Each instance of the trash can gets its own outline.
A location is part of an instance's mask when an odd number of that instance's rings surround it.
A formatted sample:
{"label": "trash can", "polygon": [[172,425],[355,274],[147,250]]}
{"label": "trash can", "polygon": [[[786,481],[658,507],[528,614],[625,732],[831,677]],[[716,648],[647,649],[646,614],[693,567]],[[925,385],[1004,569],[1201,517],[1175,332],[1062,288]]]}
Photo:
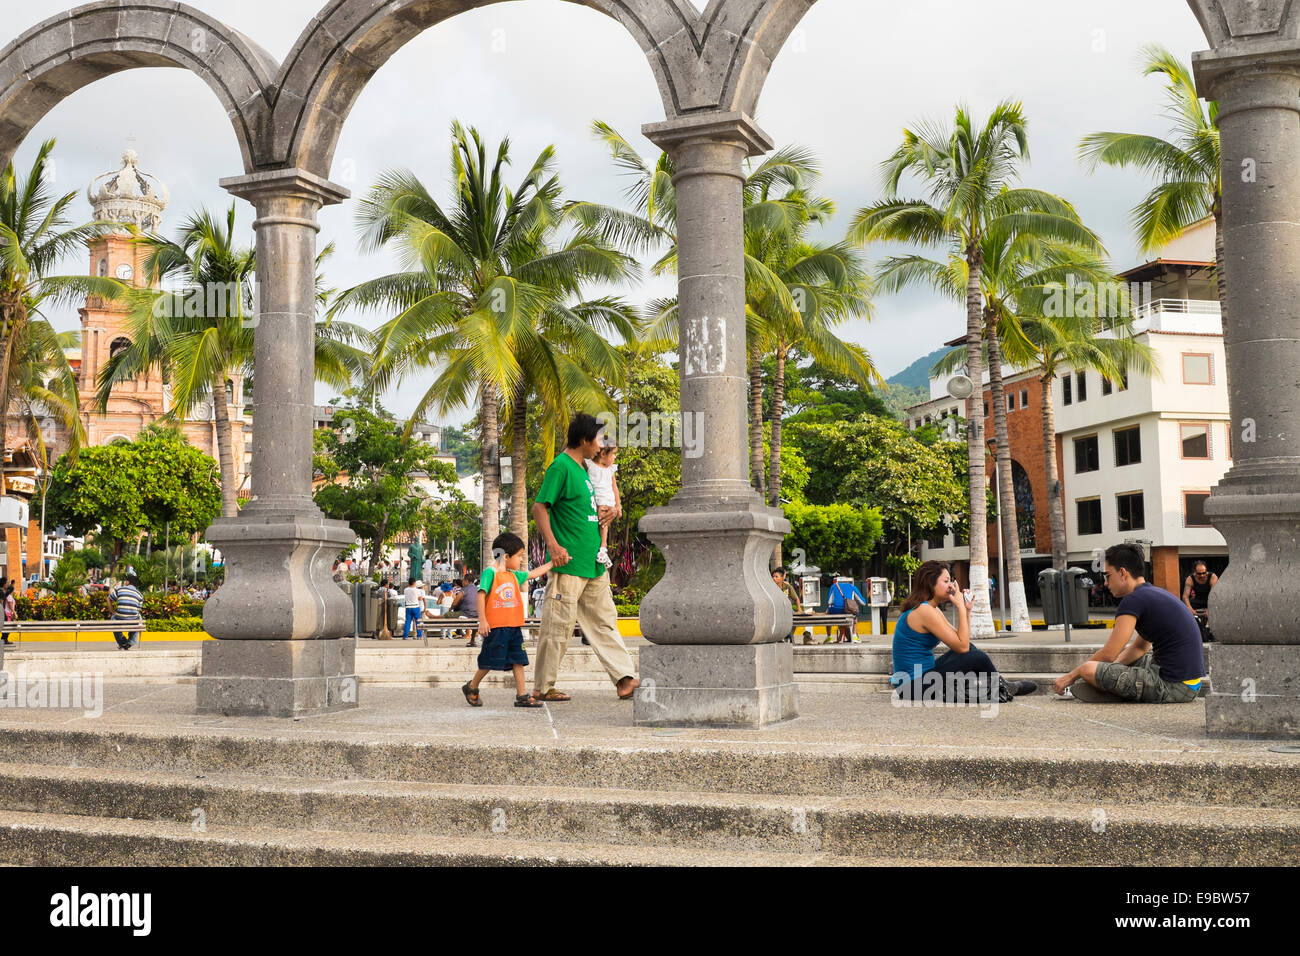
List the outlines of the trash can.
{"label": "trash can", "polygon": [[[1078,568],[1068,568],[1063,571],[1048,569],[1041,571],[1038,576],[1038,583],[1043,605],[1045,623],[1050,627],[1063,625],[1068,612],[1070,626],[1086,625],[1089,621],[1088,595],[1092,582],[1085,570]],[[1062,608],[1061,578],[1063,574],[1065,581],[1065,609]]]}
{"label": "trash can", "polygon": [[373,636],[378,629],[378,624],[380,604],[377,588],[373,582],[363,581],[355,585],[358,591],[359,610],[358,633]]}
{"label": "trash can", "polygon": [[400,595],[389,598],[387,603],[388,613],[387,625],[394,637],[400,636],[404,621],[404,598]]}

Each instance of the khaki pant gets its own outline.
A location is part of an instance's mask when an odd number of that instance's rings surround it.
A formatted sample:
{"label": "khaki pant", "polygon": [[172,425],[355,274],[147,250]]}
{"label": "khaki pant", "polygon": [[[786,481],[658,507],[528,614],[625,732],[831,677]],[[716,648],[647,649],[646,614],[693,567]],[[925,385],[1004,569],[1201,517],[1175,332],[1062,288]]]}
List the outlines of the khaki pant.
{"label": "khaki pant", "polygon": [[607,573],[598,578],[590,579],[569,574],[553,573],[544,601],[536,658],[534,688],[544,694],[553,688],[573,632],[574,623],[579,624],[593,651],[615,684],[624,677],[635,677],[635,669],[630,655],[618,631],[616,610]]}

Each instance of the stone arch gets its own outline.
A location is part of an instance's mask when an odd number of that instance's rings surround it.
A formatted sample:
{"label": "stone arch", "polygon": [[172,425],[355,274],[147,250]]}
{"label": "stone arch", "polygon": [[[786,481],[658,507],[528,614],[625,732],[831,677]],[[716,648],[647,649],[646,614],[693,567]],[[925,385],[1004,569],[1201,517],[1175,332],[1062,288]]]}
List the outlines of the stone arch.
{"label": "stone arch", "polygon": [[[273,138],[265,165],[300,168],[327,178],[343,123],[368,81],[397,50],[423,31],[458,14],[502,0],[396,0],[378,7],[372,0],[331,0],[300,35],[277,76],[269,132]],[[623,25],[643,48],[658,84],[668,120],[701,111],[752,113],[771,64],[787,37],[816,0],[711,0],[702,14],[687,0],[569,0],[605,13]]]}
{"label": "stone arch", "polygon": [[66,97],[94,81],[128,69],[144,67],[179,67],[197,74],[217,96],[230,117],[246,168],[250,171],[256,164],[260,131],[268,112],[266,91],[279,66],[269,53],[207,14],[184,5],[163,0],[108,0],[76,7],[37,24],[0,50],[0,169],[10,161],[15,150],[37,123]]}

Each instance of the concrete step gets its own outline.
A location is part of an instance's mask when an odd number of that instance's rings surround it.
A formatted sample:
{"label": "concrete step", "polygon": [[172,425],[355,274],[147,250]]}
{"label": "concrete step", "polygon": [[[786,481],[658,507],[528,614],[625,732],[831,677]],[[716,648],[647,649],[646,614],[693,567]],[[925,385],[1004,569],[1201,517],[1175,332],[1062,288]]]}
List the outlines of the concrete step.
{"label": "concrete step", "polygon": [[174,775],[95,768],[55,768],[36,765],[0,765],[0,801],[6,810],[90,819],[125,818],[203,827],[214,836],[246,828],[275,827],[292,820],[295,831],[332,834],[398,835],[455,838],[457,846],[504,836],[529,843],[674,849],[691,854],[823,854],[867,860],[893,857],[995,862],[1191,865],[1293,865],[1300,861],[1300,810],[1149,805],[1107,807],[1024,800],[920,799],[890,794],[845,798],[610,790],[482,784],[434,784],[403,781],[331,781],[244,774]]}
{"label": "concrete step", "polygon": [[468,745],[427,740],[401,742],[343,735],[322,729],[307,736],[278,736],[265,732],[192,728],[184,732],[96,731],[42,727],[8,727],[0,735],[0,762],[58,767],[85,767],[182,775],[253,774],[335,781],[355,780],[609,789],[858,798],[888,796],[912,799],[1056,801],[1103,808],[1162,803],[1204,807],[1300,809],[1300,763],[1262,763],[1248,756],[1179,754],[1166,759],[1128,758],[1124,750],[1103,750],[1095,756],[1052,752],[1005,754],[996,749],[973,753],[818,751],[691,740],[688,746],[628,747],[596,744],[533,746],[488,743]]}
{"label": "concrete step", "polygon": [[910,858],[855,858],[813,853],[691,851],[683,848],[541,843],[520,840],[507,833],[488,838],[293,830],[271,827],[219,827],[196,833],[192,824],[20,812],[0,809],[0,855],[11,865],[206,866],[675,866],[771,867],[776,866],[944,866],[952,863]]}

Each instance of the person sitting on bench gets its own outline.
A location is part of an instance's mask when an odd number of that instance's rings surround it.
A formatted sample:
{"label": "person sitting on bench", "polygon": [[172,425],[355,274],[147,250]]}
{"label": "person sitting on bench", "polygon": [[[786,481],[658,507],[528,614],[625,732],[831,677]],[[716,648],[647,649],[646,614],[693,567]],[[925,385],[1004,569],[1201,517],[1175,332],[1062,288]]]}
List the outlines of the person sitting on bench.
{"label": "person sitting on bench", "polygon": [[[1000,676],[988,655],[971,643],[969,613],[972,603],[953,580],[947,565],[937,561],[926,561],[915,573],[910,593],[903,604],[893,637],[891,686],[895,687],[898,699],[918,701],[932,690],[942,689],[940,699],[953,700],[967,693],[970,679],[986,688],[990,698],[1004,701],[1035,692],[1038,684],[1028,680],[1006,681]],[[955,630],[939,608],[944,603],[952,603],[957,611],[958,625]],[[949,650],[936,660],[933,651],[942,643]]]}
{"label": "person sitting on bench", "polygon": [[1144,554],[1133,545],[1121,544],[1107,549],[1105,579],[1110,592],[1120,599],[1114,626],[1105,645],[1086,662],[1055,681],[1055,692],[1063,695],[1068,687],[1074,699],[1095,703],[1127,701],[1157,703],[1192,702],[1197,696],[1205,673],[1202,641],[1195,617],[1176,595],[1146,582]]}

